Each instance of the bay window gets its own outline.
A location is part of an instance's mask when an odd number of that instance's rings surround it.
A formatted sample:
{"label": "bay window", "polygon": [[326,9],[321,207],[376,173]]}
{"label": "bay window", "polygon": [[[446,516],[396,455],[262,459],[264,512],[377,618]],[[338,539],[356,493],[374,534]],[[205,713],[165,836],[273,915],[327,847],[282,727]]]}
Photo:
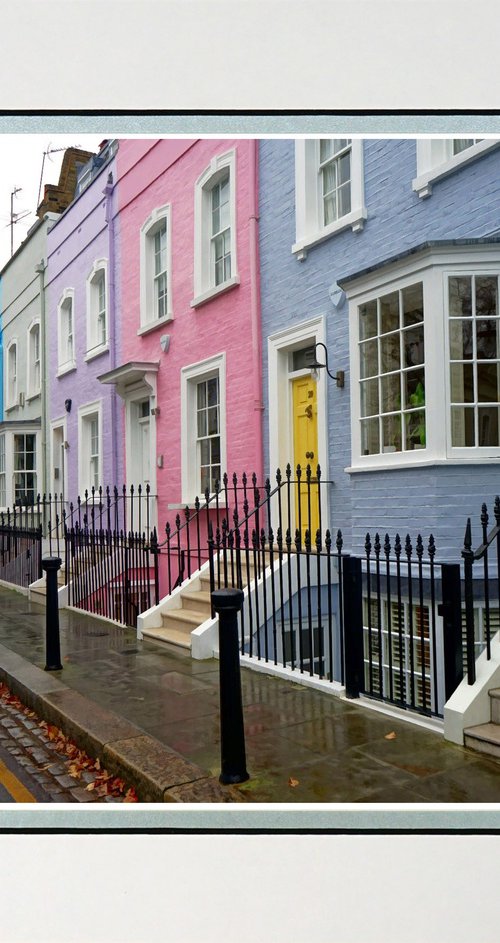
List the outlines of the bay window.
{"label": "bay window", "polygon": [[500,378],[500,342],[498,312],[498,278],[490,276],[468,275],[449,277],[448,282],[448,314],[451,423],[451,446],[460,448],[495,447],[500,446],[499,431]]}
{"label": "bay window", "polygon": [[405,267],[399,260],[391,271],[391,259],[377,271],[341,280],[350,302],[352,470],[449,460],[468,461],[500,459],[500,324],[499,299],[500,252],[496,244],[477,244],[435,243],[412,254]]}
{"label": "bay window", "polygon": [[14,464],[13,487],[14,503],[24,506],[33,504],[37,495],[36,486],[36,437],[35,433],[25,434],[18,433],[13,435],[13,454]]}
{"label": "bay window", "polygon": [[367,455],[391,452],[411,451],[425,446],[425,374],[424,351],[424,317],[422,283],[418,283],[390,293],[359,306],[359,336],[361,431],[362,454]]}

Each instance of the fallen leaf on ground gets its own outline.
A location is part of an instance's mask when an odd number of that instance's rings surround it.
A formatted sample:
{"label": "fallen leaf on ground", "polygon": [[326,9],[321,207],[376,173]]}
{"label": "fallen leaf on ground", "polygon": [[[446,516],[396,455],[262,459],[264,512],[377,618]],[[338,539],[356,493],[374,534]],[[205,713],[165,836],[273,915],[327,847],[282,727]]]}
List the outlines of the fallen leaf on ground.
{"label": "fallen leaf on ground", "polygon": [[299,780],[290,777],[288,782],[289,786],[294,787],[298,786],[299,784]]}
{"label": "fallen leaf on ground", "polygon": [[[29,710],[16,695],[13,695],[4,683],[0,681],[0,700],[8,706],[22,712],[27,716],[34,718],[38,726],[43,732],[43,739],[50,742],[50,748],[68,759],[63,759],[69,775],[75,779],[80,779],[82,770],[88,770],[96,774],[96,779],[85,787],[87,791],[95,791],[98,796],[110,796],[128,802],[138,802],[137,793],[133,787],[127,788],[124,782],[120,777],[114,776],[103,768],[99,759],[92,759],[72,741],[56,726],[38,718],[36,712]],[[48,763],[38,768],[42,771],[48,770],[55,763]]]}
{"label": "fallen leaf on ground", "polygon": [[389,740],[393,740],[397,738],[397,734],[393,731],[385,735],[385,739]]}

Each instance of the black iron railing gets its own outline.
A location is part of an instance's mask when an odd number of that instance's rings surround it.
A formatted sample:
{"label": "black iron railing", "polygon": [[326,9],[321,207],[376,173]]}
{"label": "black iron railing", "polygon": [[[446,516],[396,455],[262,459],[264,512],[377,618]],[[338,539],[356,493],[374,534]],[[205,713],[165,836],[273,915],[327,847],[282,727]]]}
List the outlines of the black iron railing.
{"label": "black iron railing", "polygon": [[372,544],[370,533],[366,535],[364,557],[362,561],[362,602],[364,681],[363,692],[369,696],[428,714],[438,713],[442,700],[439,690],[437,665],[436,580],[436,547],[432,534],[425,548],[421,535],[417,536],[414,547],[408,534],[403,544],[398,533],[392,546],[388,533],[382,542],[377,532]]}
{"label": "black iron railing", "polygon": [[289,464],[284,476],[277,470],[275,488],[267,478],[263,488],[253,487],[253,508],[245,500],[242,505],[243,515],[233,512],[233,527],[225,517],[219,527],[210,526],[208,535],[211,584],[212,589],[249,587],[240,616],[240,652],[253,658],[332,681],[343,678],[342,652],[336,650],[335,631],[336,588],[333,577],[339,567],[335,562],[341,551],[333,548],[329,530],[323,537],[320,525],[314,530],[314,544],[311,540],[311,525],[315,522],[321,524],[325,501],[324,490],[330,482],[322,481],[319,466],[314,476],[309,465],[304,472],[298,465],[294,478]]}
{"label": "black iron railing", "polygon": [[0,514],[0,579],[19,586],[27,587],[42,576],[41,562],[42,556],[42,529],[40,524],[36,523],[35,518],[27,513],[27,509],[15,509]]}
{"label": "black iron railing", "polygon": [[118,531],[87,527],[82,528],[76,523],[66,534],[66,565],[71,575],[68,581],[68,604],[105,617],[125,625],[136,626],[138,614],[150,608],[155,598],[154,571],[151,567],[150,548],[144,533]]}
{"label": "black iron railing", "polygon": [[[151,522],[150,489],[148,484],[143,490],[141,485],[109,489],[92,489],[63,512],[62,519],[65,549],[65,583],[68,587],[68,604],[111,619],[122,624],[136,626],[138,615],[148,609],[159,597],[155,557],[152,551],[155,546],[156,532]],[[56,522],[56,530],[59,535],[60,521]]]}
{"label": "black iron railing", "polygon": [[[482,542],[475,551],[472,547],[472,530],[470,517],[467,522],[462,553],[464,572],[464,609],[467,679],[469,684],[474,684],[476,679],[476,659],[485,648],[487,661],[491,659],[491,638],[499,628],[500,588],[500,497],[496,496],[494,503],[495,524],[488,534],[489,517],[486,504],[483,502],[480,519],[482,534]],[[482,579],[474,579],[474,564],[482,560]]]}

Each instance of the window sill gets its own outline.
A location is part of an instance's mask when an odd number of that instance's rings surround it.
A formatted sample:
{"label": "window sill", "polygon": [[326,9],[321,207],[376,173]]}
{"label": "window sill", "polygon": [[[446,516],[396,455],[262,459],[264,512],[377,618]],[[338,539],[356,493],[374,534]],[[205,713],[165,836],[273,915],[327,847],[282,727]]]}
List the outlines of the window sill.
{"label": "window sill", "polygon": [[41,389],[36,392],[30,393],[30,394],[26,396],[25,402],[28,403],[40,397],[41,393]]}
{"label": "window sill", "polygon": [[74,362],[67,365],[60,366],[56,374],[56,377],[59,378],[76,370],[76,363]]}
{"label": "window sill", "polygon": [[240,279],[238,275],[234,275],[220,286],[213,287],[198,295],[190,302],[190,305],[193,309],[199,307],[216,297],[228,291],[234,287],[240,284]]}
{"label": "window sill", "polygon": [[348,474],[362,474],[372,472],[387,472],[392,470],[399,471],[429,467],[447,466],[454,465],[469,465],[498,464],[500,461],[500,455],[484,457],[480,455],[476,454],[474,456],[466,457],[447,457],[433,458],[409,461],[387,462],[380,462],[368,465],[356,465],[345,467],[344,472]]}
{"label": "window sill", "polygon": [[332,236],[347,229],[351,228],[353,232],[360,232],[364,227],[364,223],[367,218],[367,212],[365,207],[361,207],[329,225],[300,238],[292,247],[292,253],[296,255],[297,259],[302,262],[307,256],[307,250],[328,239]]}
{"label": "window sill", "polygon": [[109,344],[89,350],[84,358],[85,362],[89,362],[104,354],[109,352]]}
{"label": "window sill", "polygon": [[5,412],[9,412],[18,407],[18,403],[13,403],[8,405],[6,404],[4,408],[5,410]]}
{"label": "window sill", "polygon": [[465,150],[417,177],[412,182],[412,189],[416,192],[421,199],[429,197],[432,193],[432,185],[436,182],[475,160],[491,150],[500,146],[500,141],[485,140]]}
{"label": "window sill", "polygon": [[170,313],[152,322],[149,322],[140,327],[137,331],[137,335],[140,336],[147,334],[166,324],[170,323],[173,319],[173,314]]}

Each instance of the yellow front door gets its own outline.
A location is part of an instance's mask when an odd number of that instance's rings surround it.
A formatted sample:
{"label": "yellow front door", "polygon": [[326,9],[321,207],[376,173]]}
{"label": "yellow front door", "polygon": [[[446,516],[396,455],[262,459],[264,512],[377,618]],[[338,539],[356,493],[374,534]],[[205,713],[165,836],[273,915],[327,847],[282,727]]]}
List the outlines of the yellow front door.
{"label": "yellow front door", "polygon": [[[294,473],[299,464],[302,471],[300,486],[300,500],[297,486],[295,503],[296,527],[300,529],[303,541],[307,529],[310,534],[313,549],[315,545],[316,532],[319,526],[319,498],[316,474],[318,458],[317,386],[310,376],[305,376],[294,379],[292,384],[293,394]],[[309,464],[311,468],[311,478],[312,486],[308,489],[306,470]]]}

